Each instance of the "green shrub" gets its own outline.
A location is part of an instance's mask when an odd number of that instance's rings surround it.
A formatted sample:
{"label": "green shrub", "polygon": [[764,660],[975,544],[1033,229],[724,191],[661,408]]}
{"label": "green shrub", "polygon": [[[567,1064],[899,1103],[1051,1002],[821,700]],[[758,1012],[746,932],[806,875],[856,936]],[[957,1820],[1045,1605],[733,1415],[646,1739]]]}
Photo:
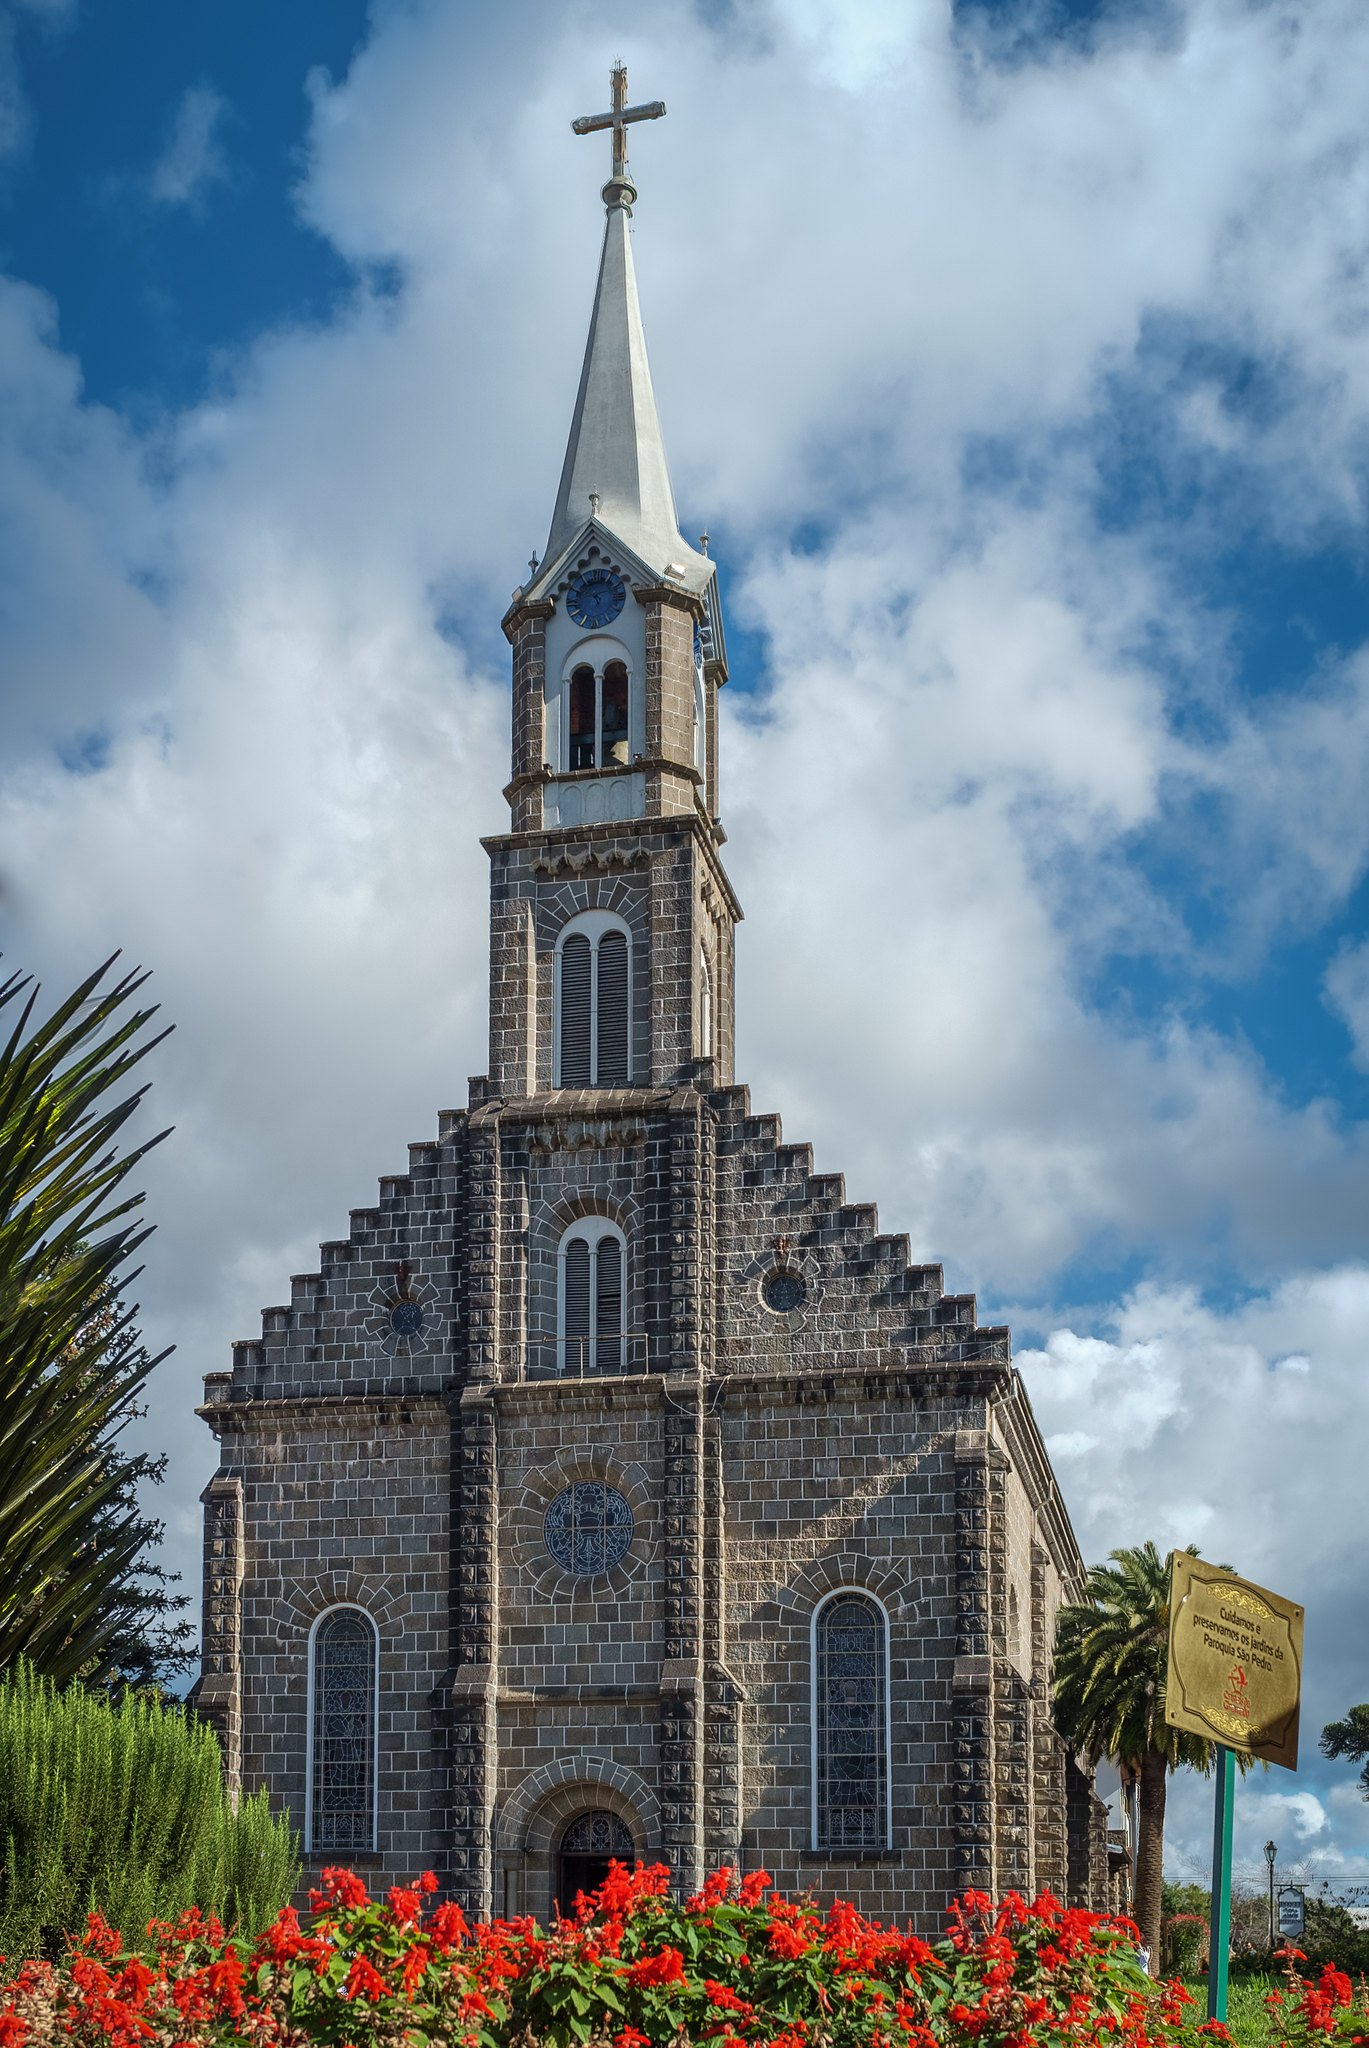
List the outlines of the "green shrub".
{"label": "green shrub", "polygon": [[119,1705],[74,1686],[60,1692],[23,1662],[0,1680],[0,1953],[57,1954],[64,1934],[83,1928],[88,1912],[97,1911],[132,1944],[142,1943],[149,1919],[172,1917],[194,1904],[230,1923],[256,1928],[268,1921],[289,1896],[299,1875],[296,1840],[286,1823],[271,1816],[265,1794],[243,1799],[234,1812],[223,1786],[219,1745],[212,1730],[177,1707],[127,1694]]}

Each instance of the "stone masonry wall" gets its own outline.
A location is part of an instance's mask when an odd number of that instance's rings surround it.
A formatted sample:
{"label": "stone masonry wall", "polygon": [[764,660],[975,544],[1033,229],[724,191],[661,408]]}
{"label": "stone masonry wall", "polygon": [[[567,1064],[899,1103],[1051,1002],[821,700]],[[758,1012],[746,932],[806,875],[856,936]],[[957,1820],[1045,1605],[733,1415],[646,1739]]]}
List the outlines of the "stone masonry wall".
{"label": "stone masonry wall", "polygon": [[[445,1402],[419,1396],[272,1402],[267,1414],[218,1409],[224,1474],[242,1487],[244,1539],[241,1605],[241,1783],[249,1794],[265,1787],[304,1829],[309,1637],[313,1624],[330,1606],[346,1602],[363,1607],[378,1624],[380,1666],[380,1750],[378,1851],[376,1881],[401,1881],[418,1868],[440,1865],[446,1853],[443,1742],[432,1708],[448,1658],[447,1598],[449,1418]],[[306,1880],[314,1880],[328,1857],[307,1859]]]}
{"label": "stone masonry wall", "polygon": [[[935,1927],[957,1881],[953,1727],[956,1654],[956,1437],[961,1426],[983,1420],[982,1402],[937,1374],[883,1378],[876,1386],[849,1369],[812,1381],[733,1376],[727,1383],[720,1411],[725,1505],[727,1657],[746,1702],[742,1756],[742,1849],[747,1867],[764,1866],[783,1889],[855,1898],[866,1911]],[[881,1601],[889,1617],[893,1850],[845,1857],[813,1849],[811,1731],[812,1619],[823,1595],[840,1586],[865,1587]]]}
{"label": "stone masonry wall", "polygon": [[673,1086],[693,1074],[696,1051],[695,991],[699,945],[709,939],[718,948],[720,971],[715,982],[715,1023],[720,1049],[719,1077],[730,1074],[733,1043],[731,929],[740,912],[719,866],[711,835],[698,815],[645,827],[616,824],[584,826],[558,834],[530,834],[486,840],[491,859],[491,1086],[508,1098],[546,1091],[554,1084],[555,944],[568,919],[584,909],[611,909],[628,923],[633,935],[634,1085]]}

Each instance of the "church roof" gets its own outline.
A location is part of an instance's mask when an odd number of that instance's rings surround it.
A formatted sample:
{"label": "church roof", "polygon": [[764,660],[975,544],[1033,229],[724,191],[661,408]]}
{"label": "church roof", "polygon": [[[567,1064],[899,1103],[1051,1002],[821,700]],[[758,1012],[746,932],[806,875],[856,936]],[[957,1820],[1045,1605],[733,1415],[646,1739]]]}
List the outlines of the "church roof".
{"label": "church roof", "polygon": [[701,592],[714,570],[708,558],[687,544],[680,533],[648,361],[629,233],[630,209],[622,185],[605,187],[608,212],[589,335],[556,503],[538,585],[569,550],[597,510],[598,523],[624,543],[660,577],[670,565],[680,564],[684,585]]}

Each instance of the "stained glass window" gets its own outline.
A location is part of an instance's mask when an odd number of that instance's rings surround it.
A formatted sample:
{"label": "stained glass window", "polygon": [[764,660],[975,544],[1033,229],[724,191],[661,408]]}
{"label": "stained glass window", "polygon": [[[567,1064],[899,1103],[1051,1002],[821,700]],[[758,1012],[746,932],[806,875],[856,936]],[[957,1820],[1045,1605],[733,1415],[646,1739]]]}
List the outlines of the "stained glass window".
{"label": "stained glass window", "polygon": [[313,1647],[313,1687],[311,1847],[316,1852],[371,1850],[374,1846],[376,1638],[371,1618],[359,1610],[343,1608],[326,1615],[315,1632]]}
{"label": "stained glass window", "polygon": [[764,1277],[761,1291],[765,1305],[775,1313],[790,1313],[802,1306],[806,1296],[806,1288],[802,1276],[791,1268],[777,1268]]}
{"label": "stained glass window", "polygon": [[815,1627],[815,1706],[814,1751],[816,1847],[834,1850],[881,1850],[888,1846],[887,1716],[887,1660],[883,1613],[873,1601],[859,1594],[842,1593],[820,1608]]}
{"label": "stained glass window", "polygon": [[570,1823],[562,1836],[560,1846],[562,1853],[604,1856],[630,1861],[634,1855],[634,1842],[626,1823],[616,1814],[606,1810],[593,1810],[580,1815]]}
{"label": "stained glass window", "polygon": [[586,1577],[607,1572],[627,1554],[635,1529],[631,1506],[623,1494],[614,1488],[598,1482],[578,1482],[559,1493],[547,1509],[544,1524],[545,1541],[552,1556],[569,1573]]}
{"label": "stained glass window", "polygon": [[631,1866],[636,1857],[633,1839],[628,1827],[615,1813],[600,1809],[580,1814],[569,1823],[560,1840],[557,1859],[557,1907],[564,1917],[573,1913],[578,1896],[595,1891],[607,1880],[611,1859]]}

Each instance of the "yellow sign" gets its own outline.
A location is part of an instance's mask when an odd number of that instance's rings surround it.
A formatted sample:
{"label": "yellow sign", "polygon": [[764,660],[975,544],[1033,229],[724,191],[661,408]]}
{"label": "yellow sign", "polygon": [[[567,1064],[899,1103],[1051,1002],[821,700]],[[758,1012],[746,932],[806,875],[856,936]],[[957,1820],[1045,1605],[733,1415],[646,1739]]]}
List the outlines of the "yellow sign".
{"label": "yellow sign", "polygon": [[1242,1754],[1296,1770],[1304,1616],[1303,1608],[1183,1550],[1171,1555],[1170,1614],[1165,1720],[1172,1726],[1222,1744]]}

